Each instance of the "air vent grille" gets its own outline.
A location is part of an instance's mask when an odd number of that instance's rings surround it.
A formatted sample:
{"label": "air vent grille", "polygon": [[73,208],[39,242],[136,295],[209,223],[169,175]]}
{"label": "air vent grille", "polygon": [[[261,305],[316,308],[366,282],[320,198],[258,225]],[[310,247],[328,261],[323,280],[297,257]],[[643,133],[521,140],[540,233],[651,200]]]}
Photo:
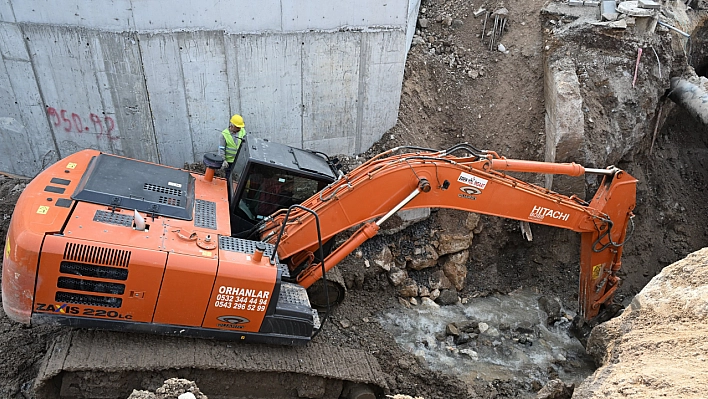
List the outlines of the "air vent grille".
{"label": "air vent grille", "polygon": [[122,305],[122,298],[92,295],[80,294],[58,291],[55,296],[55,301],[62,303],[71,303],[92,306],[99,306],[113,308],[120,308]]}
{"label": "air vent grille", "polygon": [[128,227],[132,227],[134,217],[133,215],[123,214],[116,212],[110,212],[102,210],[97,210],[94,216],[93,221],[123,226]]}
{"label": "air vent grille", "polygon": [[180,199],[176,198],[168,197],[164,196],[160,196],[158,202],[162,204],[165,204],[173,206],[180,206],[181,202]]}
{"label": "air vent grille", "polygon": [[197,199],[195,202],[195,212],[194,223],[195,227],[207,228],[212,229],[217,229],[216,203],[214,202]]}
{"label": "air vent grille", "polygon": [[74,243],[67,243],[64,254],[64,260],[73,261],[83,263],[89,263],[113,266],[128,267],[131,255],[130,251],[114,249]]}
{"label": "air vent grille", "polygon": [[[219,245],[220,249],[228,251],[244,253],[249,254],[254,254],[256,241],[247,240],[225,236],[219,236]],[[270,258],[273,255],[274,245],[265,243],[266,248],[263,255]]]}
{"label": "air vent grille", "polygon": [[172,188],[168,187],[160,186],[148,183],[145,183],[143,187],[144,190],[151,191],[159,193],[178,197],[182,195],[182,190]]}
{"label": "air vent grille", "polygon": [[287,283],[282,283],[280,293],[279,300],[279,304],[282,302],[292,304],[305,306],[310,307],[310,305],[306,290],[300,286],[295,284]]}
{"label": "air vent grille", "polygon": [[123,284],[106,282],[87,280],[64,277],[59,277],[57,284],[58,288],[80,291],[84,291],[121,295],[125,292],[125,285]]}
{"label": "air vent grille", "polygon": [[281,272],[281,277],[285,278],[289,278],[290,276],[289,270],[286,264],[278,263],[277,266],[278,268]]}
{"label": "air vent grille", "polygon": [[128,269],[93,265],[71,262],[61,262],[60,267],[60,273],[81,276],[107,279],[123,281],[127,280],[128,276]]}

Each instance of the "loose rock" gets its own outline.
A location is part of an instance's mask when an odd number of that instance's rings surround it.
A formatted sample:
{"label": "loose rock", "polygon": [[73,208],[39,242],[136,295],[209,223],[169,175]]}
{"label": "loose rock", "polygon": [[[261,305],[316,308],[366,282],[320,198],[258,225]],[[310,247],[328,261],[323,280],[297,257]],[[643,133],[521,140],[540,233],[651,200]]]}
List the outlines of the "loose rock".
{"label": "loose rock", "polygon": [[419,296],[424,297],[429,297],[430,295],[430,290],[426,285],[425,287],[424,285],[419,287]]}
{"label": "loose rock", "polygon": [[416,282],[411,278],[407,278],[404,282],[402,286],[399,290],[399,295],[406,298],[414,297],[418,295],[418,286]]}
{"label": "loose rock", "polygon": [[[476,213],[471,212],[466,215],[464,224],[467,229],[472,232],[473,231],[478,227],[480,220],[480,215]],[[470,72],[475,72],[473,73],[478,74],[476,70],[470,70]]]}
{"label": "loose rock", "polygon": [[459,300],[456,290],[446,289],[441,291],[440,296],[435,301],[441,305],[449,305],[456,304]]}
{"label": "loose rock", "polygon": [[[429,282],[430,288],[433,290],[443,290],[452,288],[452,284],[445,274],[443,270],[437,270],[430,275]],[[433,293],[431,291],[431,298]]]}
{"label": "loose rock", "polygon": [[383,270],[386,271],[390,271],[395,265],[394,259],[390,249],[388,246],[384,246],[381,250],[372,257],[372,262]]}
{"label": "loose rock", "polygon": [[440,294],[440,290],[438,289],[432,289],[430,293],[430,299],[434,301],[434,300],[438,298]]}
{"label": "loose rock", "polygon": [[463,332],[468,333],[478,333],[480,332],[479,327],[478,329],[479,323],[477,321],[473,320],[470,320],[458,323],[457,324],[458,328]]}
{"label": "loose rock", "polygon": [[184,379],[170,378],[164,382],[163,386],[159,388],[153,393],[146,391],[142,391],[134,390],[128,398],[129,399],[172,399],[176,398],[181,399],[208,399],[207,396],[201,393],[195,382]]}
{"label": "loose rock", "polygon": [[561,309],[562,309],[561,304],[559,300],[555,298],[550,298],[543,296],[538,299],[539,306],[547,315],[547,320],[546,322],[548,326],[553,325],[557,321],[561,320],[562,316]]}
{"label": "loose rock", "polygon": [[467,271],[466,263],[469,257],[469,252],[466,250],[450,255],[443,264],[443,271],[445,275],[450,281],[453,286],[459,291],[463,289],[466,283]]}
{"label": "loose rock", "polygon": [[479,357],[477,352],[471,349],[462,349],[458,351],[460,352],[458,353],[463,354],[469,356],[471,359],[476,361],[479,360]]}
{"label": "loose rock", "polygon": [[417,255],[408,262],[408,268],[415,270],[420,270],[431,267],[436,265],[439,257],[438,253],[433,246],[429,244],[426,244],[422,246],[415,249],[415,255]]}
{"label": "loose rock", "polygon": [[478,329],[480,333],[483,333],[487,331],[489,327],[489,326],[487,323],[481,322],[478,325]]}
{"label": "loose rock", "polygon": [[459,252],[465,250],[469,248],[471,244],[473,236],[472,234],[459,234],[441,233],[438,240],[437,253],[440,256],[453,253]]}
{"label": "loose rock", "polygon": [[422,299],[421,297],[421,307],[439,308],[441,306],[436,303],[432,299],[427,297],[423,297]]}
{"label": "loose rock", "polygon": [[401,270],[394,266],[395,267],[391,267],[391,269],[388,275],[388,277],[391,283],[395,286],[399,286],[408,278],[408,274],[406,270]]}
{"label": "loose rock", "polygon": [[411,44],[413,46],[425,44],[425,40],[420,36],[417,36],[417,35],[413,37]]}
{"label": "loose rock", "polygon": [[456,325],[452,323],[450,323],[446,325],[446,331],[445,329],[446,335],[448,335],[456,336],[460,335],[460,332]]}
{"label": "loose rock", "polygon": [[574,385],[568,385],[564,384],[561,380],[557,379],[553,379],[548,382],[537,394],[536,399],[571,399],[574,389]]}

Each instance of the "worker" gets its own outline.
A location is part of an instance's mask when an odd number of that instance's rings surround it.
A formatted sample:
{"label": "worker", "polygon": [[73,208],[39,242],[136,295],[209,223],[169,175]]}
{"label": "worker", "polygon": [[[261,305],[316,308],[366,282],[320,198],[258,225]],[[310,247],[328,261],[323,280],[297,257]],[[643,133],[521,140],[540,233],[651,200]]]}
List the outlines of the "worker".
{"label": "worker", "polygon": [[224,159],[222,167],[226,169],[226,177],[230,176],[234,161],[239,148],[246,135],[245,124],[242,116],[238,114],[234,114],[230,119],[230,122],[228,128],[223,130],[220,138],[219,153]]}

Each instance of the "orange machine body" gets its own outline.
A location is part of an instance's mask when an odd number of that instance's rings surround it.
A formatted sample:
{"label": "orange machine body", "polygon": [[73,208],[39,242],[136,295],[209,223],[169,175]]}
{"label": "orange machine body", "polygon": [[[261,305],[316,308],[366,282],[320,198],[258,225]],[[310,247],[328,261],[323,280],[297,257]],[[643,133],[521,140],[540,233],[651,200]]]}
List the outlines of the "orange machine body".
{"label": "orange machine body", "polygon": [[[222,179],[212,179],[175,169],[86,150],[66,158],[43,172],[28,185],[16,206],[8,235],[3,264],[3,304],[8,315],[14,320],[26,323],[54,322],[67,325],[202,336],[294,343],[305,337],[291,337],[262,329],[267,314],[275,316],[281,275],[285,268],[271,261],[272,253],[255,261],[253,242],[230,237],[227,183]],[[107,178],[120,179],[129,178],[141,179],[141,174],[152,180],[129,190],[117,189],[116,194],[103,182]],[[76,199],[97,188],[108,188],[105,202],[101,197]],[[122,205],[131,200],[149,212],[127,209]],[[143,231],[136,228],[136,213],[146,222]],[[159,197],[153,204],[148,197],[151,193]],[[159,183],[162,173],[166,178],[163,184]],[[135,169],[117,173],[120,168]]]}

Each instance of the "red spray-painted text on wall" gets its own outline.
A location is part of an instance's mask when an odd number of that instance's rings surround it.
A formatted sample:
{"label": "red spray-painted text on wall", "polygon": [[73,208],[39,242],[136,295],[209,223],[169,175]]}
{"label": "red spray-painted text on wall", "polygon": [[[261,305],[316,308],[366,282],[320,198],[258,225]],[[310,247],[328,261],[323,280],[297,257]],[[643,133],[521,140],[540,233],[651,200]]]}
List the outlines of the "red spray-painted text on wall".
{"label": "red spray-painted text on wall", "polygon": [[93,131],[89,126],[89,124],[85,125],[81,117],[76,113],[69,114],[65,109],[58,110],[53,107],[48,107],[47,110],[50,120],[57,128],[62,127],[64,131],[68,132],[85,133],[90,133],[106,137],[110,140],[116,140],[120,138],[113,135],[115,128],[115,123],[112,117],[108,116],[101,117],[93,113],[90,114],[89,118],[93,127]]}

